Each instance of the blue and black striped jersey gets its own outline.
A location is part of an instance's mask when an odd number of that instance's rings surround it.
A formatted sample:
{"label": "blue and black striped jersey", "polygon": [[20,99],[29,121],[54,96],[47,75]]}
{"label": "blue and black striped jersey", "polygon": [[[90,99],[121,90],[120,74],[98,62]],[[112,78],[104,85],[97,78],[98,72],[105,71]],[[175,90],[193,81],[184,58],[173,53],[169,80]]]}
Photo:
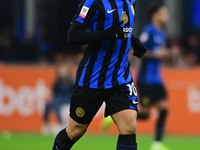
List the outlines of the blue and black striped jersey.
{"label": "blue and black striped jersey", "polygon": [[[132,74],[130,69],[130,65],[128,61],[128,56],[131,45],[131,36],[134,24],[135,12],[134,10],[135,0],[84,0],[79,6],[77,13],[72,21],[71,25],[72,24],[77,26],[84,30],[95,31],[99,31],[107,29],[113,25],[123,21],[122,27],[125,33],[125,39],[105,40],[92,43],[88,44],[83,57],[79,64],[78,68],[76,73],[75,86],[81,86],[98,89],[103,89],[112,88],[116,86],[121,84],[128,83],[132,80]],[[84,35],[81,36],[84,38]]]}

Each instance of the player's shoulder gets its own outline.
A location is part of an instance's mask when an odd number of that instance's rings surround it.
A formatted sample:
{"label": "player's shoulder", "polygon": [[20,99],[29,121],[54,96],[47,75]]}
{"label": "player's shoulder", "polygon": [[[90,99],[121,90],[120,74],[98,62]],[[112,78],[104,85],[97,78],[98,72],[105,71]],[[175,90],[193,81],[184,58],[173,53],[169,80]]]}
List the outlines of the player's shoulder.
{"label": "player's shoulder", "polygon": [[145,32],[149,33],[155,30],[155,29],[152,23],[148,23],[150,24],[147,24],[144,28],[143,32]]}
{"label": "player's shoulder", "polygon": [[153,30],[152,24],[147,24],[144,28],[140,36],[140,39],[142,43],[146,43],[150,38],[150,36]]}

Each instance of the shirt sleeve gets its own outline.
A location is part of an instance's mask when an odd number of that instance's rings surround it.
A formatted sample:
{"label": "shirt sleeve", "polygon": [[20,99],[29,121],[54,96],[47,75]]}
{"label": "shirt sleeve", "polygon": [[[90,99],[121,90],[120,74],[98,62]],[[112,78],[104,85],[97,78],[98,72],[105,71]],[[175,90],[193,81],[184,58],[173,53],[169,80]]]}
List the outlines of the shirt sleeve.
{"label": "shirt sleeve", "polygon": [[[102,40],[102,31],[89,32],[81,29],[80,27],[74,25],[70,25],[70,26],[67,37],[67,42],[70,44],[87,44],[95,42]],[[84,34],[84,39],[83,37]]]}
{"label": "shirt sleeve", "polygon": [[98,13],[98,9],[97,4],[95,0],[83,0],[79,6],[76,14],[71,23],[71,24],[79,26],[81,29],[86,30],[95,19],[97,19]]}

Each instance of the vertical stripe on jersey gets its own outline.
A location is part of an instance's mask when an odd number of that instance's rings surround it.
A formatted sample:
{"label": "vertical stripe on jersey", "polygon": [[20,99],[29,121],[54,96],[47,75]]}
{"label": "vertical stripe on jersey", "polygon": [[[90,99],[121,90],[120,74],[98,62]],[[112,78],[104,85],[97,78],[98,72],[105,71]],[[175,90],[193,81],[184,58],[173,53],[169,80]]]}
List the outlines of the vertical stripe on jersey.
{"label": "vertical stripe on jersey", "polygon": [[[92,62],[95,62],[97,59],[99,51],[98,47],[97,49],[94,49],[94,50],[89,53],[91,53],[91,57],[89,63],[88,62],[87,69],[85,71],[84,81],[83,86],[90,87],[90,83],[92,72],[94,67],[94,63]],[[100,44],[99,45],[100,47]]]}
{"label": "vertical stripe on jersey", "polygon": [[78,85],[83,72],[85,64],[87,63],[90,57],[90,55],[86,55],[88,56],[83,57],[78,67],[76,75],[77,75],[76,78],[75,85]]}
{"label": "vertical stripe on jersey", "polygon": [[125,81],[126,81],[130,72],[130,63],[128,61],[128,66],[126,68],[124,76]]}
{"label": "vertical stripe on jersey", "polygon": [[[107,71],[109,67],[113,66],[115,63],[114,64],[112,63],[111,65],[113,53],[115,53],[114,50],[115,50],[116,52],[118,47],[120,48],[120,46],[118,43],[116,48],[116,40],[109,40],[109,43],[107,48],[106,51],[107,52],[104,59],[103,64],[104,68],[101,69],[99,78],[98,87],[99,88],[111,88],[112,86],[111,81],[112,77],[110,77],[110,83],[108,80],[108,75],[112,74],[112,70]],[[107,24],[111,26],[111,25],[119,23],[119,16],[118,11],[116,11],[120,8],[118,8],[116,2],[112,0],[103,0],[104,4],[106,7],[105,12],[107,15],[111,15],[106,12],[109,10],[111,10],[118,9],[115,11],[112,12],[112,19],[111,19],[104,23],[106,27],[106,23]],[[108,85],[104,84],[105,82],[109,84]]]}
{"label": "vertical stripe on jersey", "polygon": [[[89,66],[86,70],[86,71],[84,79],[84,83],[83,85],[87,87],[90,87],[91,76],[92,76],[95,63],[93,62],[96,62],[97,59],[99,54],[99,49],[94,49],[91,53],[91,58],[88,65]],[[97,25],[97,30],[103,30],[104,28],[104,24],[100,22],[105,22],[105,11],[101,11],[99,10]],[[97,3],[103,6],[103,4],[101,0],[97,0]],[[101,43],[102,42],[99,42],[99,46]],[[102,21],[101,19],[103,18],[104,20]]]}
{"label": "vertical stripe on jersey", "polygon": [[79,83],[78,85],[81,86],[83,86],[83,82],[85,74],[86,68],[89,63],[91,56],[90,54],[90,58],[89,56],[87,63],[85,65],[80,78]]}
{"label": "vertical stripe on jersey", "polygon": [[93,24],[93,31],[96,31],[97,29],[97,19]]}
{"label": "vertical stripe on jersey", "polygon": [[89,31],[94,31],[93,26],[92,24],[89,28]]}
{"label": "vertical stripe on jersey", "polygon": [[[121,76],[119,73],[119,71],[123,57],[123,55],[125,52],[127,48],[127,46],[128,38],[125,39],[124,40],[123,38],[121,47],[120,52],[120,54],[118,56],[118,60],[115,65],[115,69],[113,73],[113,81],[112,79],[113,86],[115,86],[119,85],[119,82],[124,82],[126,81],[121,81],[119,80],[118,82],[117,76]],[[126,13],[128,16],[129,18],[129,9],[127,4],[127,0],[126,3],[124,0],[123,3],[123,8],[124,10],[122,11],[126,11]],[[130,17],[129,20],[127,24],[126,23],[124,27],[127,28],[125,27],[129,28],[130,22]],[[122,77],[121,80],[124,80]],[[121,16],[119,16],[120,18],[121,20]],[[122,69],[124,69],[123,67]]]}
{"label": "vertical stripe on jersey", "polygon": [[126,81],[131,81],[132,79],[132,72],[130,68],[127,69],[129,69],[129,73],[128,77]]}

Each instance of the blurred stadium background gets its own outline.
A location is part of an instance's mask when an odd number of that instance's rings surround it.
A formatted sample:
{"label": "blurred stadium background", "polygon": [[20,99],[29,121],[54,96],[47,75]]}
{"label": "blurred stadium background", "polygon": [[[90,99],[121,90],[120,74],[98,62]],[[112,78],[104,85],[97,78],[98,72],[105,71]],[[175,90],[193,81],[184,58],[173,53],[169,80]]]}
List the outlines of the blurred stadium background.
{"label": "blurred stadium background", "polygon": [[[69,25],[81,0],[0,0],[0,150],[31,150],[40,149],[47,150],[51,148],[55,133],[60,126],[59,121],[54,111],[49,111],[50,133],[44,131],[46,121],[43,116],[46,109],[46,104],[50,103],[55,92],[55,82],[67,74],[74,79],[76,67],[83,54],[84,46],[72,46],[66,44],[66,36]],[[164,0],[170,12],[170,20],[166,27],[166,31],[168,36],[168,47],[181,51],[175,60],[166,60],[163,64],[162,70],[168,92],[170,111],[166,128],[167,135],[163,141],[173,150],[200,150],[200,69],[199,65],[200,61],[200,0]],[[117,130],[114,124],[106,133],[102,131],[100,126],[103,115],[103,106],[94,119],[89,128],[87,135],[80,140],[73,148],[73,150],[103,150],[115,149]],[[152,108],[151,119],[144,122],[138,122],[138,141],[140,150],[147,150],[153,140],[154,123],[157,116],[157,111]],[[145,15],[145,9],[152,0],[137,0],[136,11],[136,23],[134,29],[134,34],[138,37],[147,22]],[[60,109],[61,114],[62,126],[67,123],[67,119],[69,102],[65,102]],[[139,64],[139,60],[131,56],[130,60],[132,65],[133,73],[135,75]]]}

